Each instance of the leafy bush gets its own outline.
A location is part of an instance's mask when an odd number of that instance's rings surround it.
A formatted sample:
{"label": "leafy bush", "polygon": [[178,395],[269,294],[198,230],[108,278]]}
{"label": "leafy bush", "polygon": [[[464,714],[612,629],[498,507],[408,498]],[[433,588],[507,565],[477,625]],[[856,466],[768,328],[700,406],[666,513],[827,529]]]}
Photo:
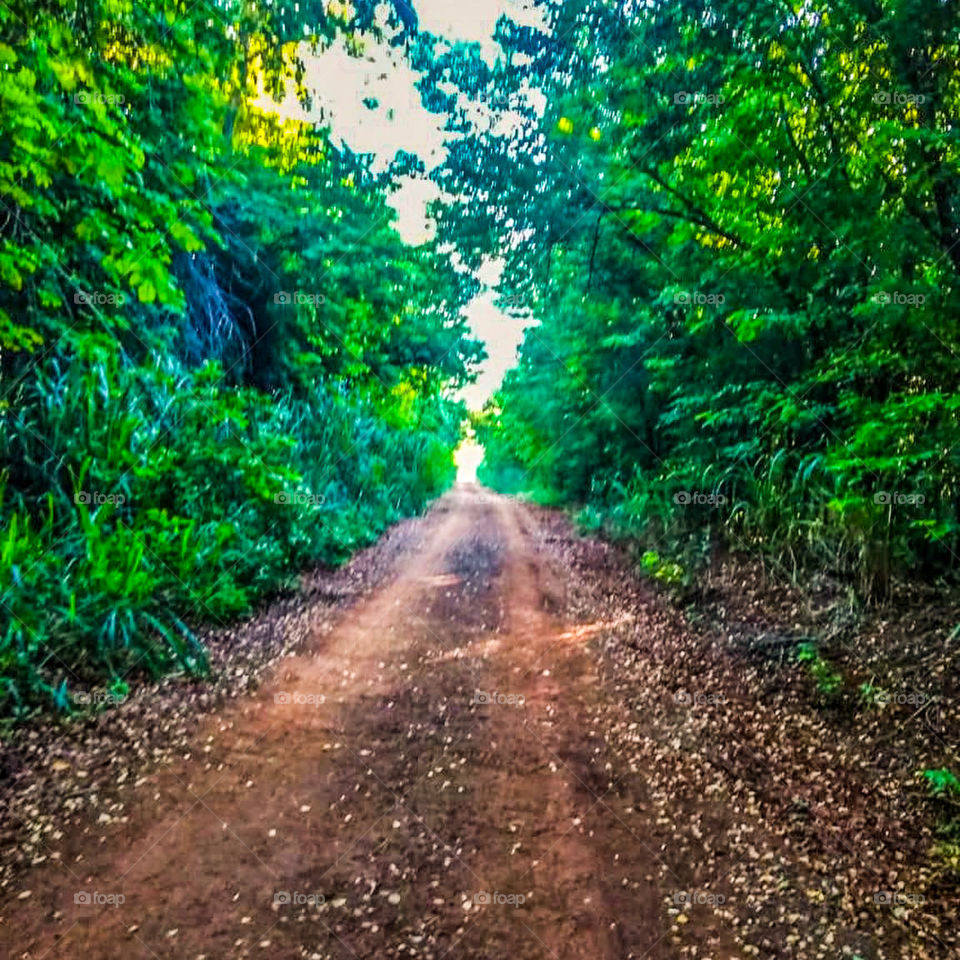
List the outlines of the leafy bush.
{"label": "leafy bush", "polygon": [[593,527],[625,534],[690,569],[721,547],[765,556],[788,576],[824,569],[875,603],[888,598],[893,574],[930,579],[957,572],[960,541],[960,397],[956,390],[960,344],[960,152],[954,129],[960,94],[955,71],[960,22],[948,4],[813,4],[804,16],[778,15],[767,4],[662,2],[642,10],[629,1],[573,0],[550,10],[551,33],[504,30],[500,41],[527,64],[503,73],[468,75],[481,92],[493,88],[523,120],[509,138],[478,123],[450,157],[444,186],[463,201],[442,219],[441,230],[471,258],[502,257],[502,291],[530,317],[517,365],[476,425],[487,454],[481,477],[499,489],[537,491],[589,513]]}
{"label": "leafy bush", "polygon": [[951,769],[945,768],[927,769],[922,772],[931,797],[941,808],[941,817],[937,827],[938,840],[933,848],[932,853],[938,866],[938,872],[944,880],[955,886],[960,876],[960,809],[960,779]]}
{"label": "leafy bush", "polygon": [[831,696],[837,693],[843,686],[843,676],[835,670],[830,662],[821,655],[815,643],[811,641],[805,641],[798,644],[797,653],[797,661],[806,665],[816,684],[818,692],[826,696]]}
{"label": "leafy bush", "polygon": [[938,769],[928,769],[923,772],[924,778],[927,782],[931,795],[940,798],[947,798],[960,799],[960,779],[949,768],[940,768]]}
{"label": "leafy bush", "polygon": [[0,8],[0,539],[0,713],[19,716],[39,708],[70,709],[72,694],[95,682],[121,689],[141,672],[202,674],[208,666],[195,626],[249,613],[264,594],[290,587],[309,564],[339,564],[398,518],[419,511],[451,482],[462,409],[448,397],[480,354],[459,313],[470,286],[435,243],[407,247],[390,226],[389,173],[375,176],[362,159],[334,148],[325,132],[259,105],[263,90],[302,95],[300,50],[373,23],[374,3],[353,4],[350,23],[316,9],[256,7],[227,0],[216,16],[154,0],[129,5],[96,0],[81,11],[63,0],[41,7],[17,0]]}

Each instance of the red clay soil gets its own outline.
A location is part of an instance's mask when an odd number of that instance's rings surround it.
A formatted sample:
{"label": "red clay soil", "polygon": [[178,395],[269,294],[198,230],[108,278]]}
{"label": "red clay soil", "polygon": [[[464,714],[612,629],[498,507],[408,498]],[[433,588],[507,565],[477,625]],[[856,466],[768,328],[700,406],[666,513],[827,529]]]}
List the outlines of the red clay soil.
{"label": "red clay soil", "polygon": [[[263,957],[344,960],[348,958],[662,960],[672,957],[950,957],[945,941],[912,933],[919,921],[887,923],[870,907],[848,916],[824,889],[791,870],[810,856],[788,847],[736,770],[724,773],[724,748],[712,751],[711,708],[748,693],[731,687],[703,710],[688,709],[662,675],[667,640],[683,652],[687,637],[681,618],[618,569],[613,579],[601,571],[617,560],[606,548],[563,532],[556,517],[464,485],[438,502],[422,524],[419,538],[392,557],[395,575],[329,623],[318,624],[298,654],[278,660],[259,689],[206,715],[178,757],[135,770],[134,784],[103,816],[89,803],[78,821],[44,837],[45,855],[18,873],[1,910],[0,955],[34,960]],[[728,783],[687,778],[685,764],[690,757]],[[635,689],[645,683],[668,708],[636,702]],[[742,702],[737,710],[762,710],[762,704]]]}
{"label": "red clay soil", "polygon": [[588,703],[599,696],[595,662],[580,636],[547,612],[543,584],[553,582],[517,525],[515,504],[462,488],[433,508],[421,549],[400,559],[398,577],[349,612],[328,636],[319,636],[301,655],[282,659],[258,694],[229,705],[196,732],[189,756],[150,773],[140,781],[122,819],[69,832],[57,843],[59,856],[28,871],[5,907],[0,935],[9,957],[58,958],[390,957],[659,958],[670,956],[654,873],[657,856],[620,812],[636,802],[623,786],[608,794],[610,775],[603,740],[590,728]]}

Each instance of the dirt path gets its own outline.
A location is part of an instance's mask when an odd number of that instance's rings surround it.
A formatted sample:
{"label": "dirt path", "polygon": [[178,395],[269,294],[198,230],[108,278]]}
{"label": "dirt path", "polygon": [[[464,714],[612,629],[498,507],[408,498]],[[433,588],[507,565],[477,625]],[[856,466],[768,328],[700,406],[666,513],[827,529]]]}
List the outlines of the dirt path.
{"label": "dirt path", "polygon": [[398,577],[352,611],[303,655],[283,660],[263,689],[216,714],[197,735],[190,755],[142,779],[125,818],[61,838],[60,860],[35,867],[21,885],[30,895],[5,904],[0,938],[6,957],[71,958],[370,958],[664,958],[670,956],[655,881],[659,858],[649,841],[628,826],[623,815],[645,801],[614,775],[604,742],[592,726],[600,695],[595,658],[585,650],[590,628],[569,628],[553,613],[562,605],[563,579],[542,562],[516,505],[473,488],[459,488],[433,508],[421,550],[401,558]]}

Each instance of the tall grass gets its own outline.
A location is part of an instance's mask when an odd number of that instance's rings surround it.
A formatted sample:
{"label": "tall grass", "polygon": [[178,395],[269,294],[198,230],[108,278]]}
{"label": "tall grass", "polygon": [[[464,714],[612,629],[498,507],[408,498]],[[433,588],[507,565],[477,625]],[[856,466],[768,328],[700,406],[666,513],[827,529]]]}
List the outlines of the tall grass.
{"label": "tall grass", "polygon": [[197,675],[207,669],[207,658],[194,632],[197,625],[247,614],[264,594],[291,586],[304,566],[340,563],[397,518],[418,511],[452,479],[452,449],[458,433],[457,409],[438,398],[420,398],[399,417],[390,396],[362,398],[324,388],[307,398],[225,386],[213,364],[189,373],[132,364],[115,345],[99,344],[71,358],[56,358],[17,390],[0,416],[0,461],[9,465],[0,478],[0,510],[4,526],[0,541],[0,713],[19,716],[42,707],[69,708],[72,693],[86,685],[173,670]]}

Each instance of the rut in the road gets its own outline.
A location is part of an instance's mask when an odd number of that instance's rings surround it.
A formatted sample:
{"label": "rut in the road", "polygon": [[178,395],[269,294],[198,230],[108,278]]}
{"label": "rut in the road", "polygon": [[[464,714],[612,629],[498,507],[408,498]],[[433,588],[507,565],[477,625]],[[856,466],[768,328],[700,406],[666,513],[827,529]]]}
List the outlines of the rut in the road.
{"label": "rut in the road", "polygon": [[10,956],[73,958],[313,957],[604,958],[668,957],[653,876],[656,854],[624,821],[619,811],[641,805],[613,770],[601,739],[589,729],[592,706],[601,695],[583,636],[548,613],[559,581],[543,564],[520,523],[516,504],[461,488],[433,508],[425,547],[401,561],[396,579],[346,616],[336,630],[306,654],[284,660],[262,692],[216,715],[198,736],[191,759],[148,775],[126,822],[64,838],[62,866],[43,865],[29,879],[30,897],[6,910]]}

